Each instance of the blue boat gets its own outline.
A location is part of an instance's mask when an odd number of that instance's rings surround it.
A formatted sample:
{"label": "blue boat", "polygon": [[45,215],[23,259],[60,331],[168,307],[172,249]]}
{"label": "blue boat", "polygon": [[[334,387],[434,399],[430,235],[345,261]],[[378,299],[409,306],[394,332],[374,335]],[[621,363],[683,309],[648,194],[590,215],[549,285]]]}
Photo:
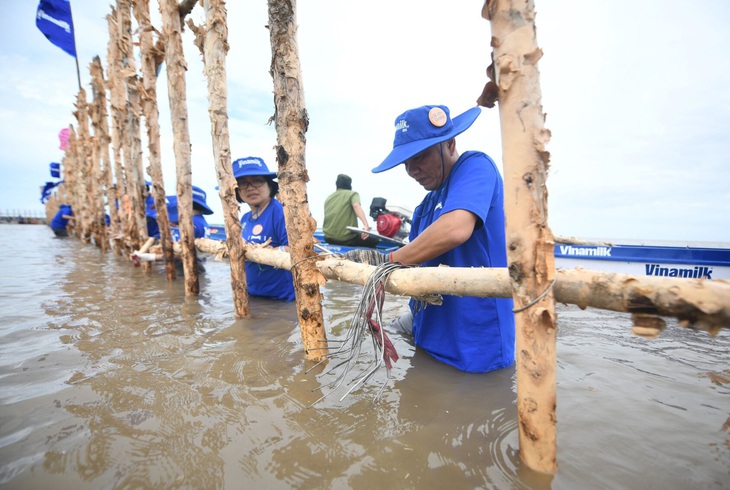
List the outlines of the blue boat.
{"label": "blue boat", "polygon": [[[556,269],[582,268],[594,270],[643,276],[670,277],[698,279],[730,279],[730,244],[689,243],[685,244],[659,242],[649,243],[643,242],[616,244],[606,241],[588,241],[558,238],[554,250]],[[385,198],[374,198],[370,207],[370,215],[375,222],[379,234],[367,232],[382,239],[375,249],[385,253],[397,250],[406,241],[410,230],[411,214],[409,210],[396,206],[387,206]],[[330,244],[326,242],[322,230],[318,229],[313,236],[319,241],[314,245],[319,252],[343,254],[358,247]],[[225,240],[225,229],[220,225],[215,232],[211,228],[211,238]],[[365,230],[347,227],[357,233]]]}
{"label": "blue boat", "polygon": [[210,225],[210,231],[209,238],[214,240],[225,241],[226,239],[226,231],[224,225]]}
{"label": "blue boat", "polygon": [[[600,271],[645,276],[670,277],[698,279],[730,279],[730,247],[699,245],[690,245],[604,244],[587,245],[581,244],[556,243],[554,250],[556,269],[582,268]],[[352,247],[329,244],[325,242],[323,233],[319,229],[315,234],[320,250],[336,253],[343,253],[360,247]],[[400,246],[381,242],[376,249],[382,252],[396,251]]]}
{"label": "blue boat", "polygon": [[645,244],[592,244],[588,245],[563,243],[556,243],[555,248],[556,267],[560,269],[580,268],[636,275],[701,279],[730,279],[730,247],[723,244]]}
{"label": "blue boat", "polygon": [[[317,229],[314,234],[314,238],[318,241],[315,246],[320,252],[329,253],[343,254],[349,251],[357,249],[363,249],[367,247],[361,247],[333,244],[326,242],[323,231],[321,229]],[[380,252],[387,253],[397,250],[401,246],[394,244],[388,243],[380,241],[374,249]]]}

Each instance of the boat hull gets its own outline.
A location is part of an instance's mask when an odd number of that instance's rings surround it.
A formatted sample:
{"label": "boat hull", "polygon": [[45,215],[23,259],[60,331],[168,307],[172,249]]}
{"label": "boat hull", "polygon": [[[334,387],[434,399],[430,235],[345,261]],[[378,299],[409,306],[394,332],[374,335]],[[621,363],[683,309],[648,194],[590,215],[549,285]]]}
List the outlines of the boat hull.
{"label": "boat hull", "polygon": [[[730,247],[645,245],[582,245],[557,243],[554,250],[556,269],[582,268],[607,272],[646,276],[687,278],[694,279],[719,279],[730,280]],[[363,248],[326,243],[322,230],[317,230],[314,235],[317,241],[316,246],[320,252],[342,254],[352,250]],[[386,253],[398,250],[399,246],[383,241],[375,249],[381,252]],[[225,240],[225,229],[219,226],[215,231],[211,230],[211,238]]]}
{"label": "boat hull", "polygon": [[730,248],[720,248],[679,246],[624,245],[583,245],[555,244],[556,269],[583,268],[618,273],[647,276],[688,278],[695,279],[730,279]]}

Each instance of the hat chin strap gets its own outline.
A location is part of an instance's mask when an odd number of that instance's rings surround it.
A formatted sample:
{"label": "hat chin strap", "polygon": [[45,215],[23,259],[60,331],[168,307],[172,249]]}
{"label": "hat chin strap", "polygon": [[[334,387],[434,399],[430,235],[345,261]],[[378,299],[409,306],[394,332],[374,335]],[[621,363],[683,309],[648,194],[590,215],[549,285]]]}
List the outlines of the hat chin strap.
{"label": "hat chin strap", "polygon": [[441,169],[442,171],[440,181],[437,187],[437,188],[441,186],[445,181],[445,164],[443,152],[443,142],[439,143],[441,160]]}
{"label": "hat chin strap", "polygon": [[263,203],[259,205],[255,206],[252,207],[252,217],[253,219],[257,219],[261,214],[268,206],[271,200],[271,198],[270,198]]}

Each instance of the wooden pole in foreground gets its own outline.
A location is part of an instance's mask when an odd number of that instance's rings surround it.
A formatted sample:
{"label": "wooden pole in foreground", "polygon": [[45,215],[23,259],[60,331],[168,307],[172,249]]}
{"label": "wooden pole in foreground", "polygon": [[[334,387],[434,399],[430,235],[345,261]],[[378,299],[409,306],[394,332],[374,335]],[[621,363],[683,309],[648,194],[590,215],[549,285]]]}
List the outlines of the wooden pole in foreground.
{"label": "wooden pole in foreground", "polygon": [[317,226],[309,211],[306,183],[309,179],[305,164],[305,136],[309,122],[304,101],[304,94],[296,34],[296,0],[268,0],[270,38],[272,57],[270,72],[274,83],[275,121],[278,142],[276,150],[281,188],[280,194],[284,210],[292,260],[298,265],[292,270],[300,327],[307,358],[314,360],[322,359],[327,353],[322,306],[322,296],[319,286],[325,281],[310,258],[315,256],[313,234]]}
{"label": "wooden pole in foreground", "polygon": [[[704,330],[714,336],[723,328],[730,329],[730,281],[643,276],[578,269],[557,270],[555,284],[552,288],[556,301],[584,308],[589,307],[625,313],[671,317],[677,318],[681,326]],[[387,292],[399,295],[428,298],[436,294],[483,297],[512,297],[511,279],[507,268],[415,267],[394,271],[385,285]],[[364,285],[375,268],[371,266],[331,257],[319,257],[316,262],[318,268],[326,278]],[[289,254],[265,247],[246,245],[246,260],[290,270],[292,261]],[[203,252],[221,258],[227,255],[226,242],[196,238],[196,246]]]}
{"label": "wooden pole in foreground", "polygon": [[79,150],[80,140],[77,136],[76,130],[73,125],[69,125],[69,147],[66,154],[71,156],[68,163],[65,167],[67,169],[64,184],[67,185],[68,197],[66,203],[70,204],[74,213],[75,219],[69,221],[69,227],[68,231],[69,235],[73,233],[80,239],[82,236],[80,222],[81,210],[82,206],[81,201],[80,190],[82,171],[81,167],[82,163]]}
{"label": "wooden pole in foreground", "polygon": [[74,209],[80,237],[84,243],[89,243],[91,239],[92,220],[91,205],[92,193],[91,189],[92,181],[92,166],[89,121],[88,105],[86,92],[83,88],[78,91],[75,115],[77,122],[77,159],[78,179],[76,183],[78,194],[78,210]]}
{"label": "wooden pole in foreground", "polygon": [[544,149],[550,134],[544,127],[537,62],[543,55],[536,42],[534,1],[487,0],[481,14],[491,22],[493,55],[492,77],[496,85],[502,138],[507,251],[515,310],[516,342],[517,402],[520,456],[530,469],[545,473],[557,472],[556,417],[556,315],[552,287],[555,276],[553,235],[548,225],[548,213],[546,181],[549,155]]}
{"label": "wooden pole in foreground", "polygon": [[[126,185],[122,158],[127,112],[125,89],[121,76],[121,57],[119,43],[120,36],[117,10],[112,7],[111,12],[107,17],[110,38],[109,36],[107,63],[107,72],[110,94],[111,135],[112,149],[114,164],[114,175],[116,182],[113,186],[114,199],[109,201],[109,206],[117,208],[119,212],[110,215],[112,219],[111,223],[115,240],[114,249],[117,255],[121,255],[123,247],[128,248],[123,238],[129,236],[129,221],[126,217],[126,208],[124,198]],[[113,221],[116,216],[118,222]]]}
{"label": "wooden pole in foreground", "polygon": [[[138,250],[148,237],[146,225],[144,192],[145,186],[142,165],[141,131],[140,124],[141,104],[138,89],[138,79],[133,48],[131,21],[131,0],[117,0],[117,7],[121,69],[120,75],[126,88],[127,116],[125,123],[124,156],[126,183],[125,191],[129,202],[129,210],[130,234],[127,238],[133,250]],[[150,263],[143,263],[144,271],[150,271]]]}
{"label": "wooden pole in foreground", "polygon": [[142,111],[145,118],[149,155],[149,165],[147,170],[152,182],[151,191],[154,198],[163,256],[165,261],[166,277],[168,281],[176,280],[176,274],[172,241],[172,237],[167,209],[164,182],[161,164],[159,114],[156,89],[157,83],[157,60],[161,55],[153,42],[152,34],[154,30],[150,19],[149,0],[134,0],[133,6],[135,17],[139,26],[139,40],[141,55],[141,71],[143,76],[140,82],[139,91],[142,103]]}
{"label": "wooden pole in foreground", "polygon": [[[555,300],[561,303],[576,305],[583,309],[589,307],[632,314],[673,317],[678,319],[681,326],[705,331],[714,336],[723,328],[730,329],[730,281],[642,276],[595,271],[586,269],[557,270],[553,291]],[[495,297],[511,297],[511,287],[508,269],[455,268],[439,267],[406,269],[393,272],[386,285],[386,291],[396,294],[422,297],[437,293],[464,296]],[[328,259],[316,263],[326,277],[363,285],[375,268],[340,260]],[[637,319],[631,318],[637,327]]]}
{"label": "wooden pole in foreground", "polygon": [[193,210],[192,206],[191,153],[188,120],[186,78],[187,65],[184,58],[182,39],[182,27],[177,0],[160,0],[159,7],[163,23],[163,36],[165,47],[165,57],[172,130],[174,137],[174,152],[176,164],[177,190],[180,238],[182,249],[182,258],[185,281],[185,291],[187,296],[195,296],[199,294],[199,281],[197,267],[197,255],[194,240],[194,232],[192,220]]}
{"label": "wooden pole in foreground", "polygon": [[[99,56],[95,56],[89,68],[92,80],[93,99],[94,109],[92,113],[92,121],[99,151],[100,172],[98,178],[101,188],[105,190],[109,204],[110,223],[117,221],[117,210],[113,203],[113,196],[111,163],[109,151],[108,116],[106,90],[102,65]],[[104,195],[99,195],[101,224],[99,238],[101,250],[107,252],[109,245],[109,237],[108,230],[113,228],[107,228],[104,221],[105,208],[104,203]]]}
{"label": "wooden pole in foreground", "polygon": [[196,27],[189,18],[188,24],[196,37],[195,43],[203,54],[204,68],[208,83],[209,110],[215,165],[227,239],[227,248],[230,252],[230,266],[233,301],[235,315],[240,318],[250,317],[250,312],[244,256],[244,246],[238,214],[239,209],[235,194],[237,185],[232,172],[227,109],[226,56],[228,49],[227,39],[228,35],[226,10],[224,0],[203,0],[206,14],[206,27]]}

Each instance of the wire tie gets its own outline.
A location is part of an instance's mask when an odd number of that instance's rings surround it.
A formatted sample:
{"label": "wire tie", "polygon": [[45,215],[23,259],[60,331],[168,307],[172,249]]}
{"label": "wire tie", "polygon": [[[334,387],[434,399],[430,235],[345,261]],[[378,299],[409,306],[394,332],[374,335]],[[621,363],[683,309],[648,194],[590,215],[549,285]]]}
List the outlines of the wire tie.
{"label": "wire tie", "polygon": [[545,290],[545,291],[538,296],[533,300],[526,305],[522,307],[517,309],[512,309],[513,313],[518,313],[527,309],[535,304],[548,294],[548,293],[553,287],[556,281],[557,277],[552,280],[549,286]]}

